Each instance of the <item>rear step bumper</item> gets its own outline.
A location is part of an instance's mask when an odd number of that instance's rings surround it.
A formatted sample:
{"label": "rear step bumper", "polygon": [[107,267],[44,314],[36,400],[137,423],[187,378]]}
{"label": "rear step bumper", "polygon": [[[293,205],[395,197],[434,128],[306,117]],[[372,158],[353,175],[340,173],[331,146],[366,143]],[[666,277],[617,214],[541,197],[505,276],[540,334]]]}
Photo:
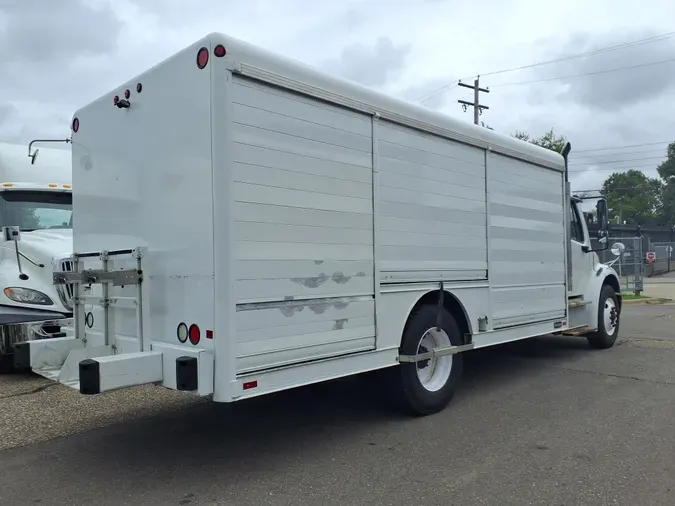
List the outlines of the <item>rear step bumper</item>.
{"label": "rear step bumper", "polygon": [[123,388],[151,383],[159,383],[163,382],[162,359],[162,352],[148,351],[150,352],[139,352],[85,359],[79,362],[79,389],[82,394],[92,395]]}
{"label": "rear step bumper", "polygon": [[213,391],[213,353],[207,350],[187,348],[164,343],[153,342],[151,351],[120,353],[115,354],[110,346],[85,347],[81,340],[69,337],[17,343],[14,359],[16,370],[30,370],[47,378],[79,390],[82,394],[93,395],[123,388],[148,384],[158,384],[171,389],[193,393],[202,396],[211,395]]}

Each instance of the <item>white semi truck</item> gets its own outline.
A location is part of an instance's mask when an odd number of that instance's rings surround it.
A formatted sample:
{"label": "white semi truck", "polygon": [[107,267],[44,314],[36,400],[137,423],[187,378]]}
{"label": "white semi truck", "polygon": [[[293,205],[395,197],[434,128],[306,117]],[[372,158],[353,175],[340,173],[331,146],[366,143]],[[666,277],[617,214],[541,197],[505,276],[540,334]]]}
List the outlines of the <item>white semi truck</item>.
{"label": "white semi truck", "polygon": [[[586,337],[592,348],[611,348],[618,335],[621,299],[618,275],[595,255],[578,200],[571,196],[566,167],[570,146],[559,154],[378,93],[221,34],[211,34],[77,111],[73,117],[74,255],[56,264],[68,268],[54,274],[56,285],[74,287],[75,336],[18,344],[17,358],[21,365],[89,395],[149,383],[229,402],[377,369],[403,407],[415,414],[432,414],[448,404],[460,380],[464,352],[535,336],[568,334]],[[598,200],[601,248],[607,247],[607,205]]]}
{"label": "white semi truck", "polygon": [[71,150],[39,148],[39,163],[34,165],[24,144],[0,143],[0,225],[3,230],[0,256],[0,361],[3,371],[11,368],[13,346],[15,342],[61,335],[62,327],[71,324],[72,308],[67,306],[67,298],[59,295],[61,287],[54,285],[52,259],[65,257],[72,253]]}

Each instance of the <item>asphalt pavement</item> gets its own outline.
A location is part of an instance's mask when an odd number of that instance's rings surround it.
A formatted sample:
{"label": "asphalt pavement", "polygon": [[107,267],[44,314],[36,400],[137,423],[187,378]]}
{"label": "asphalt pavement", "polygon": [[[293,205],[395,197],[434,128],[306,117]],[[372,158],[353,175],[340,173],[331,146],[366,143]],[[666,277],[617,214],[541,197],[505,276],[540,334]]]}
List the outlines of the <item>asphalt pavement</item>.
{"label": "asphalt pavement", "polygon": [[[463,384],[449,408],[435,416],[408,419],[385,405],[364,377],[342,380],[229,405],[205,403],[174,395],[163,398],[156,388],[117,394],[113,402],[87,401],[60,386],[42,388],[39,379],[23,387],[16,377],[12,397],[0,399],[0,410],[6,414],[18,401],[52,406],[33,431],[53,427],[47,436],[30,438],[6,416],[0,417],[0,434],[17,431],[24,435],[13,443],[7,439],[0,454],[0,504],[136,505],[209,504],[242,505],[419,505],[597,505],[675,505],[675,305],[640,305],[625,307],[620,343],[610,350],[592,351],[581,338],[545,337],[468,354]],[[0,398],[7,393],[0,383]]]}

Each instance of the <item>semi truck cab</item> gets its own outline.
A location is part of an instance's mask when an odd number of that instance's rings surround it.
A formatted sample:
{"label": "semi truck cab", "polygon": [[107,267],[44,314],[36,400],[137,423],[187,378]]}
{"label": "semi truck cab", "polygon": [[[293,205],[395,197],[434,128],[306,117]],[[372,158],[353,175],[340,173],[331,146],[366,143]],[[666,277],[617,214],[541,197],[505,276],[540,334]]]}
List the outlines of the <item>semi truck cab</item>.
{"label": "semi truck cab", "polygon": [[52,259],[69,256],[72,252],[72,199],[70,150],[41,149],[39,162],[32,165],[24,145],[0,144],[0,226],[2,230],[0,237],[0,359],[5,364],[5,368],[9,365],[14,343],[32,339],[59,336],[64,325],[68,325],[72,314],[66,288],[54,286]]}

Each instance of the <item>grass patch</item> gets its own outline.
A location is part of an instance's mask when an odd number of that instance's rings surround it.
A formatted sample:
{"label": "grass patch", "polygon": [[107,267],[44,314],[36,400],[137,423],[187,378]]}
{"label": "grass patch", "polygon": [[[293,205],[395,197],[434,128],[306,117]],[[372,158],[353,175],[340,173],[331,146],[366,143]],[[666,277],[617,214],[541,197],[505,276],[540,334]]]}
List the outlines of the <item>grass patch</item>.
{"label": "grass patch", "polygon": [[622,294],[622,299],[625,300],[638,300],[645,299],[649,298],[649,297],[642,295],[626,294]]}

